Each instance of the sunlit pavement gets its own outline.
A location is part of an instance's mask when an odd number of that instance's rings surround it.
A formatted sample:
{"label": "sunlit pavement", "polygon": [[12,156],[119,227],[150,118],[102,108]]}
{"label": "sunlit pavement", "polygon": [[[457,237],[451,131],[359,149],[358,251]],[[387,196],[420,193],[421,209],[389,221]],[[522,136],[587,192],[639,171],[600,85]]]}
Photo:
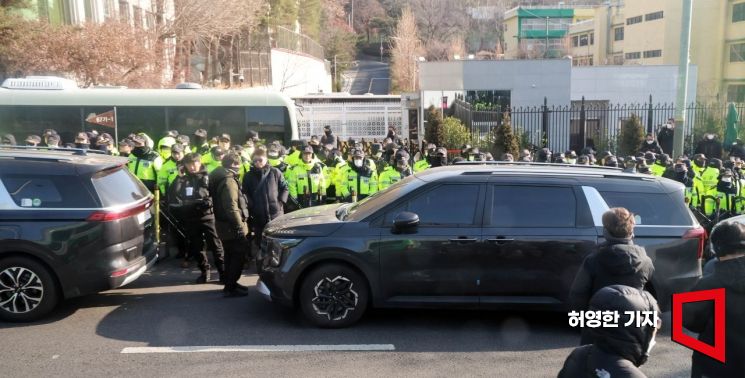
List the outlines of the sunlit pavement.
{"label": "sunlit pavement", "polygon": [[[252,289],[246,298],[223,298],[220,286],[215,284],[195,285],[191,283],[198,275],[197,269],[181,269],[178,261],[171,259],[157,265],[129,287],[67,301],[46,321],[28,324],[0,323],[0,359],[5,377],[51,376],[278,376],[328,377],[373,376],[443,376],[536,377],[556,376],[569,352],[579,343],[579,332],[568,327],[566,315],[551,313],[511,313],[476,311],[443,311],[379,310],[371,312],[354,327],[338,330],[317,329],[304,322],[294,311],[266,302],[253,290],[256,275],[244,275],[241,282]],[[690,375],[690,351],[670,340],[669,313],[662,317],[666,325],[658,338],[650,360],[642,369],[649,377],[681,377]]]}

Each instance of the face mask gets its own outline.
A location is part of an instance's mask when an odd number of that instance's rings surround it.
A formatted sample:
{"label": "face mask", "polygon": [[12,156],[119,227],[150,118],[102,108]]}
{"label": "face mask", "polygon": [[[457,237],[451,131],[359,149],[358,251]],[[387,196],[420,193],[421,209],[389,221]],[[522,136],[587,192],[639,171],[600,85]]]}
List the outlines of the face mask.
{"label": "face mask", "polygon": [[714,135],[708,135],[707,134],[706,139],[711,140],[715,139],[714,138]]}
{"label": "face mask", "polygon": [[329,130],[328,130],[324,131],[324,132],[326,136],[330,136],[331,135],[331,131]]}
{"label": "face mask", "polygon": [[666,127],[668,129],[672,129],[672,125],[671,124],[667,124]]}
{"label": "face mask", "polygon": [[732,182],[732,178],[730,177],[725,177],[720,180],[725,183],[730,183]]}
{"label": "face mask", "polygon": [[647,142],[646,140],[647,144],[652,144],[655,142],[652,140],[647,140]]}
{"label": "face mask", "polygon": [[364,162],[360,159],[355,159],[354,161],[354,165],[359,168],[360,167],[362,167],[363,163]]}
{"label": "face mask", "polygon": [[567,159],[567,163],[570,164],[576,164],[576,159]]}

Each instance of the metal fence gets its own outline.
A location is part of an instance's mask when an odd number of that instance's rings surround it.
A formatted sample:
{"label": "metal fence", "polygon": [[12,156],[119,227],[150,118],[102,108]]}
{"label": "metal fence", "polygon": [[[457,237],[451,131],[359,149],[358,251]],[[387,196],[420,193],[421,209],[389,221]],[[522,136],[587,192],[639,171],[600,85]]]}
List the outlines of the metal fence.
{"label": "metal fence", "polygon": [[[450,111],[453,116],[461,120],[470,132],[474,144],[483,143],[488,140],[493,129],[501,124],[505,114],[510,114],[513,130],[522,140],[535,146],[547,145],[551,150],[560,151],[571,149],[578,151],[587,146],[600,150],[616,150],[620,130],[623,123],[633,115],[638,117],[647,132],[657,133],[661,125],[674,116],[675,106],[671,103],[653,103],[650,96],[650,102],[645,104],[612,104],[606,101],[574,101],[569,105],[549,105],[544,98],[544,105],[506,108],[501,109],[476,107],[460,99],[455,100]],[[727,103],[713,103],[709,104],[691,103],[686,107],[685,136],[685,152],[691,152],[695,147],[695,139],[717,123],[723,131],[728,108]],[[745,114],[745,103],[735,104],[740,115]],[[745,117],[741,117],[738,129],[745,127]]]}
{"label": "metal fence", "polygon": [[279,26],[274,28],[271,38],[271,47],[289,50],[297,52],[311,56],[324,61],[324,51],[321,45],[307,36],[290,30],[283,27]]}
{"label": "metal fence", "polygon": [[302,139],[307,139],[314,135],[323,136],[323,127],[329,125],[337,136],[342,139],[352,138],[370,140],[376,139],[381,141],[387,135],[388,127],[394,127],[398,135],[408,136],[408,128],[402,124],[402,108],[400,100],[380,101],[372,102],[348,101],[333,98],[322,102],[307,101],[299,99],[294,100],[298,108],[297,115],[299,134]]}

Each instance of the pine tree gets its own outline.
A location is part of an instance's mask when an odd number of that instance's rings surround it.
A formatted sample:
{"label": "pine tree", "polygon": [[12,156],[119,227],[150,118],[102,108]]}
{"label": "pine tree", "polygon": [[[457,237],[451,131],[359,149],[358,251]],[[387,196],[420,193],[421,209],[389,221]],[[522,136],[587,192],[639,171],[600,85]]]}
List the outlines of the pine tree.
{"label": "pine tree", "polygon": [[428,143],[432,143],[439,147],[443,145],[444,141],[444,137],[443,122],[441,114],[439,110],[433,106],[430,106],[427,110],[425,117],[427,123],[425,131],[425,138]]}
{"label": "pine tree", "polygon": [[622,156],[634,155],[638,152],[639,148],[645,137],[644,134],[644,130],[638,115],[632,114],[631,117],[623,122],[619,135],[619,149],[618,153]]}
{"label": "pine tree", "polygon": [[520,150],[519,139],[513,132],[511,122],[510,114],[506,111],[503,116],[503,120],[500,126],[497,128],[494,139],[494,145],[495,159],[499,159],[505,153],[511,153],[516,159]]}

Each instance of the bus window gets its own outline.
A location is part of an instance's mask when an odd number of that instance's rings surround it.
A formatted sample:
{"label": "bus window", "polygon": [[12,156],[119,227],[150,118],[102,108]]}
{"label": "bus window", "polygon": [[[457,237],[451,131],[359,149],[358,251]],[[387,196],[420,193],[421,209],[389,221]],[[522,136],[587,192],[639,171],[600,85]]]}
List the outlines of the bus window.
{"label": "bus window", "polygon": [[210,137],[224,133],[228,133],[237,142],[241,142],[245,136],[245,123],[244,107],[169,107],[169,120],[170,128],[177,130],[183,134],[193,135],[196,130],[201,128],[205,129]]}
{"label": "bus window", "polygon": [[289,146],[290,139],[292,138],[292,131],[289,119],[289,115],[285,107],[271,106],[257,106],[247,108],[247,129],[255,131],[259,133],[259,137],[267,143],[277,140],[281,141],[284,145]]}
{"label": "bus window", "polygon": [[72,143],[76,133],[82,130],[81,107],[54,106],[0,106],[0,132],[13,134],[18,142],[22,142],[28,135],[32,134],[41,135],[45,129],[52,129],[57,130],[61,137],[62,143]]}
{"label": "bus window", "polygon": [[[144,132],[156,142],[164,135],[167,129],[166,124],[165,108],[161,106],[142,106],[140,107],[117,107],[118,128],[119,138],[121,140],[131,133]],[[169,129],[174,129],[174,125],[170,125]]]}

